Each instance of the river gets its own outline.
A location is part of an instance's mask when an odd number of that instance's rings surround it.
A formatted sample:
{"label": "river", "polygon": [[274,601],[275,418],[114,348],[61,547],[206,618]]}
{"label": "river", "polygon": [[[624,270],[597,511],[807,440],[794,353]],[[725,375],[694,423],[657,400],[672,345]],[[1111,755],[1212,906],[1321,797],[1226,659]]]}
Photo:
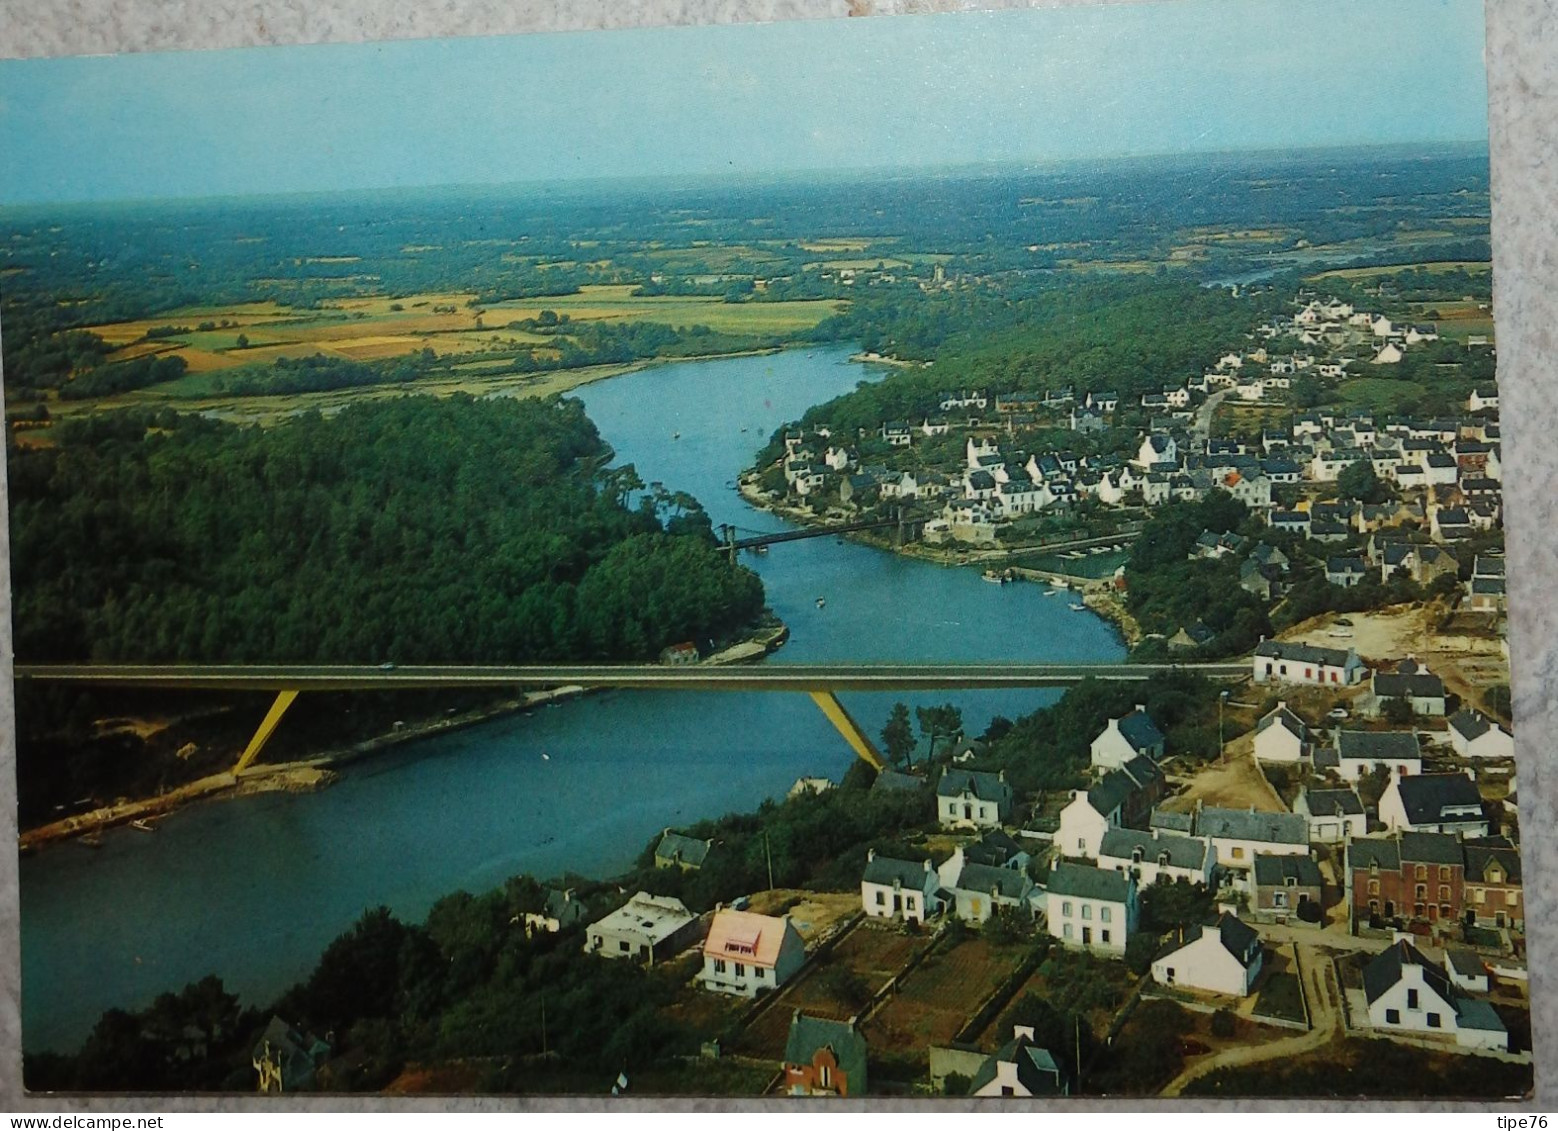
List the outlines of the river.
{"label": "river", "polygon": [[[143,1008],[156,995],[214,972],[247,1001],[261,1005],[308,974],[323,947],[369,908],[382,904],[416,920],[444,893],[487,890],[515,873],[608,875],[622,871],[659,829],[755,807],[805,775],[841,776],[854,756],[806,697],[798,694],[614,692],[420,741],[349,767],[339,783],[317,794],[264,796],[196,806],[172,816],[152,836],[125,828],[108,831],[98,852],[66,843],[21,860],[22,1009],[27,1050],[76,1048],[105,1008]],[[793,637],[771,663],[852,659],[1116,661],[1125,653],[1113,626],[1032,584],[992,586],[971,569],[947,569],[832,537],[778,545],[766,556],[746,555]],[[783,529],[783,522],[747,505],[729,485],[776,426],[876,375],[837,348],[656,366],[586,387],[577,392],[621,461],[635,463],[643,479],[698,496],[715,520],[758,531]],[[846,705],[872,733],[880,728],[894,697],[920,703],[957,701],[973,733],[997,713],[1013,718],[1055,698],[1054,691],[845,696]]]}

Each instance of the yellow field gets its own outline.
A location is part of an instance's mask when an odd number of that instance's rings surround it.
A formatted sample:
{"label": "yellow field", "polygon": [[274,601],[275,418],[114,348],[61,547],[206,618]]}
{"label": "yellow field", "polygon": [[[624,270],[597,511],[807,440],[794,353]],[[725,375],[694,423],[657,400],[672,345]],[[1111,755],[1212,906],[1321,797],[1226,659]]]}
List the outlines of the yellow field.
{"label": "yellow field", "polygon": [[1313,279],[1330,278],[1359,279],[1400,273],[1404,271],[1421,269],[1433,273],[1443,273],[1460,268],[1470,273],[1485,273],[1491,270],[1491,264],[1486,261],[1441,261],[1437,262],[1328,270],[1308,278]]}
{"label": "yellow field", "polygon": [[[593,321],[651,322],[680,327],[704,324],[717,332],[764,337],[806,331],[844,305],[832,300],[728,304],[717,298],[693,296],[634,296],[632,284],[584,287],[579,294],[520,300],[473,308],[471,292],[447,292],[343,299],[327,303],[318,310],[294,308],[272,302],[182,308],[150,319],[88,327],[115,348],[114,361],[153,354],[183,356],[191,376],[315,354],[367,361],[402,356],[430,347],[442,357],[499,353],[516,354],[533,350],[538,359],[557,359],[548,336],[507,328],[507,323],[537,318],[544,309],[566,315],[575,324]],[[189,327],[191,332],[171,338],[146,340],[150,328],[167,325]],[[225,323],[229,326],[199,331],[200,322]],[[247,339],[247,348],[239,348],[240,333]]]}
{"label": "yellow field", "polygon": [[883,258],[871,259],[863,258],[856,259],[838,259],[822,261],[819,265],[823,268],[835,270],[870,270],[878,267],[891,268],[903,268],[911,265],[903,259]]}
{"label": "yellow field", "polygon": [[806,251],[825,253],[840,252],[857,252],[865,250],[877,241],[867,238],[834,238],[798,242],[797,246]]}

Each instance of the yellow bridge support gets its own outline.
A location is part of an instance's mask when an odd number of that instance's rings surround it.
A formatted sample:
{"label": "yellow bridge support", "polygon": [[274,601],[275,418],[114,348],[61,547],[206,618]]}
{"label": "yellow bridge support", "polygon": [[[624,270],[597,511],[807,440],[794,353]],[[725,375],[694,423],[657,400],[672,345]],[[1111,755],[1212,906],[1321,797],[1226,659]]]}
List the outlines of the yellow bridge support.
{"label": "yellow bridge support", "polygon": [[847,711],[832,691],[813,690],[808,693],[828,719],[842,735],[857,755],[878,771],[885,769],[886,763],[869,738]]}
{"label": "yellow bridge support", "polygon": [[276,729],[287,710],[298,695],[298,690],[281,690],[243,753],[233,769],[234,774],[241,773],[254,761]]}

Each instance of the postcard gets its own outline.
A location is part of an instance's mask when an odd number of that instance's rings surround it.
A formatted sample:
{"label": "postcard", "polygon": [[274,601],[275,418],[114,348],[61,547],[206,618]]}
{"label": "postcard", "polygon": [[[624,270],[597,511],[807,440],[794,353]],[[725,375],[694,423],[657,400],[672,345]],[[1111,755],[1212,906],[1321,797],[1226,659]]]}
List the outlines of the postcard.
{"label": "postcard", "polygon": [[18,744],[24,1079],[33,1093],[153,1092],[926,1097],[1508,1097],[1532,1090],[1531,1026],[1510,682],[1482,4],[1173,2],[1156,4],[0,62],[0,282]]}

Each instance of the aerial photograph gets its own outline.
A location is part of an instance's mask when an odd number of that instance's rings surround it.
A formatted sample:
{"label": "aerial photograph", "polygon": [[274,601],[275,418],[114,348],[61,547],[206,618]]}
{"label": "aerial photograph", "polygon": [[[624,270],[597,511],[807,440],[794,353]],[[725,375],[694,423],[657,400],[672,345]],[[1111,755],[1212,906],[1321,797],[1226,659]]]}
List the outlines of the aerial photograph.
{"label": "aerial photograph", "polygon": [[0,297],[16,720],[24,1082],[31,1093],[346,1093],[660,1097],[1516,1097],[1534,1086],[1508,645],[1483,8],[1481,0],[1173,0],[1155,4],[0,61]]}

